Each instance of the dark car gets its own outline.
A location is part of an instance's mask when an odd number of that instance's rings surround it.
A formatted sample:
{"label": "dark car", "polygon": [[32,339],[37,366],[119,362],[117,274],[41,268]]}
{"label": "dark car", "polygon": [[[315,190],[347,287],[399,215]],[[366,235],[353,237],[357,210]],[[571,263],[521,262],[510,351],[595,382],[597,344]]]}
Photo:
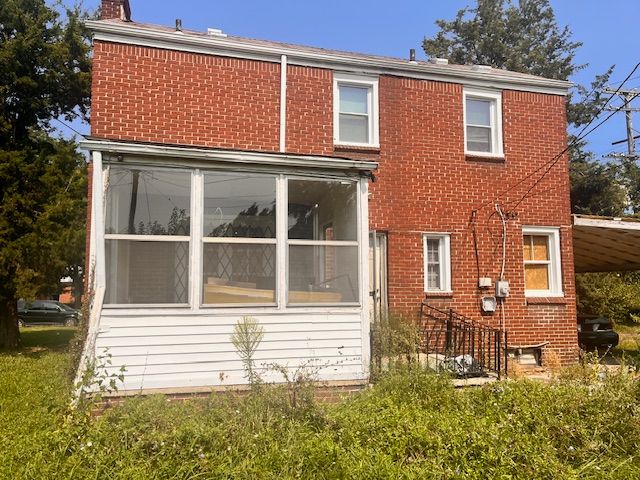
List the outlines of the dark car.
{"label": "dark car", "polygon": [[79,318],[79,312],[76,310],[62,303],[51,300],[35,300],[37,301],[27,302],[22,301],[18,302],[18,318],[20,326],[43,324],[61,324],[67,326],[74,326],[78,324]]}
{"label": "dark car", "polygon": [[578,318],[578,340],[580,347],[586,350],[592,350],[600,348],[611,348],[618,345],[619,339],[618,333],[613,330],[612,323],[606,317],[594,315],[580,315]]}

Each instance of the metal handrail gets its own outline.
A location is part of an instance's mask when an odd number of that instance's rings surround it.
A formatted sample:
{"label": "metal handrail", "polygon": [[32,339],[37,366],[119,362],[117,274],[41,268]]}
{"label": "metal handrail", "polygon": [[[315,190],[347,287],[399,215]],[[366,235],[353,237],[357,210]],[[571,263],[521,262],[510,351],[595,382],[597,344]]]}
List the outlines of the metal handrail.
{"label": "metal handrail", "polygon": [[427,361],[438,370],[448,371],[460,377],[485,376],[489,371],[497,374],[498,378],[507,373],[507,332],[485,324],[476,320],[458,313],[452,309],[442,310],[422,302],[420,312],[420,327],[422,338],[421,351],[427,355]]}

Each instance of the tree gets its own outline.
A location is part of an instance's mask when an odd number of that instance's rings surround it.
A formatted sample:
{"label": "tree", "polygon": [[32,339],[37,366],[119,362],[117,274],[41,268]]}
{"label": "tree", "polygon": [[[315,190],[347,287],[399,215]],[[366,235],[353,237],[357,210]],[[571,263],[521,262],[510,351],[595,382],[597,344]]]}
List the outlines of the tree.
{"label": "tree", "polygon": [[[564,80],[587,66],[575,63],[576,52],[582,44],[571,40],[570,28],[558,26],[549,0],[519,0],[517,4],[510,0],[478,0],[475,8],[468,7],[458,11],[454,21],[436,20],[440,30],[432,39],[423,39],[423,48],[429,56],[448,58],[452,63],[465,64],[486,64],[497,68]],[[572,147],[569,152],[572,184],[572,208],[575,213],[606,214],[620,214],[624,209],[625,192],[618,177],[618,169],[594,161],[592,154],[586,150],[586,143],[569,134],[569,143]],[[613,66],[603,74],[596,76],[589,89],[579,85],[567,99],[567,123],[575,129],[586,125],[607,101],[608,95],[603,94],[603,89],[613,70]]]}
{"label": "tree", "polygon": [[89,106],[91,57],[87,34],[82,23],[85,14],[78,8],[65,8],[57,2],[52,8],[43,0],[4,0],[0,5],[0,186],[0,336],[0,348],[16,348],[19,344],[16,311],[18,297],[30,298],[58,291],[60,278],[80,263],[78,258],[84,236],[84,212],[86,185],[86,161],[77,151],[75,142],[55,137],[50,121],[62,117],[68,120],[87,115]]}

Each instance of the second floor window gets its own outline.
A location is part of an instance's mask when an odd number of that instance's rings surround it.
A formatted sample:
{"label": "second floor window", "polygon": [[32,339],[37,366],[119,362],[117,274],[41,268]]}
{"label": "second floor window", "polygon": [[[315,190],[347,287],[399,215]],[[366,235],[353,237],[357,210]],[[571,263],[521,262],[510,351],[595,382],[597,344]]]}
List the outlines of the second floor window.
{"label": "second floor window", "polygon": [[378,78],[341,74],[335,73],[334,78],[334,142],[338,144],[373,147],[379,146],[378,133]]}
{"label": "second floor window", "polygon": [[465,152],[472,155],[503,156],[502,136],[501,93],[465,89],[464,95]]}

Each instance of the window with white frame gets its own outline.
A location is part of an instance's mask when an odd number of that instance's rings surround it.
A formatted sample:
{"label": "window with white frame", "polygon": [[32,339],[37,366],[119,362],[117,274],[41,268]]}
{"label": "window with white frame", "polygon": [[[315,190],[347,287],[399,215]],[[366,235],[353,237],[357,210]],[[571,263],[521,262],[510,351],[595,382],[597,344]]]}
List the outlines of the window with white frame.
{"label": "window with white frame", "polygon": [[231,304],[274,304],[276,300],[276,175],[270,175],[211,172],[203,173],[203,298],[202,303],[206,305]]}
{"label": "window with white frame", "polygon": [[140,304],[144,305],[165,304],[187,304],[189,300],[189,279],[191,198],[191,173],[187,171],[167,170],[145,167],[108,166],[104,171],[107,178],[106,200],[105,245],[106,282],[105,304]]}
{"label": "window with white frame", "polygon": [[525,296],[562,296],[561,278],[560,255],[559,228],[534,227],[524,227],[523,232],[523,248],[525,283]]}
{"label": "window with white frame", "polygon": [[105,306],[185,306],[197,301],[196,307],[284,306],[285,297],[288,305],[360,305],[359,187],[356,179],[321,179],[280,174],[204,170],[186,170],[115,164],[106,166],[104,173],[106,186],[105,257],[107,283],[105,295]]}
{"label": "window with white frame", "polygon": [[501,93],[470,89],[464,89],[464,122],[465,152],[474,155],[503,156]]}
{"label": "window with white frame", "polygon": [[287,244],[288,250],[288,289],[287,296],[289,304],[338,304],[342,303],[355,304],[359,302],[358,206],[357,184],[353,181],[312,180],[290,178],[288,182]]}
{"label": "window with white frame", "polygon": [[335,73],[334,78],[334,142],[338,144],[375,147],[379,146],[378,91],[378,79],[374,77],[359,76]]}
{"label": "window with white frame", "polygon": [[424,234],[424,284],[425,292],[451,292],[451,270],[450,247],[450,235],[446,234]]}

